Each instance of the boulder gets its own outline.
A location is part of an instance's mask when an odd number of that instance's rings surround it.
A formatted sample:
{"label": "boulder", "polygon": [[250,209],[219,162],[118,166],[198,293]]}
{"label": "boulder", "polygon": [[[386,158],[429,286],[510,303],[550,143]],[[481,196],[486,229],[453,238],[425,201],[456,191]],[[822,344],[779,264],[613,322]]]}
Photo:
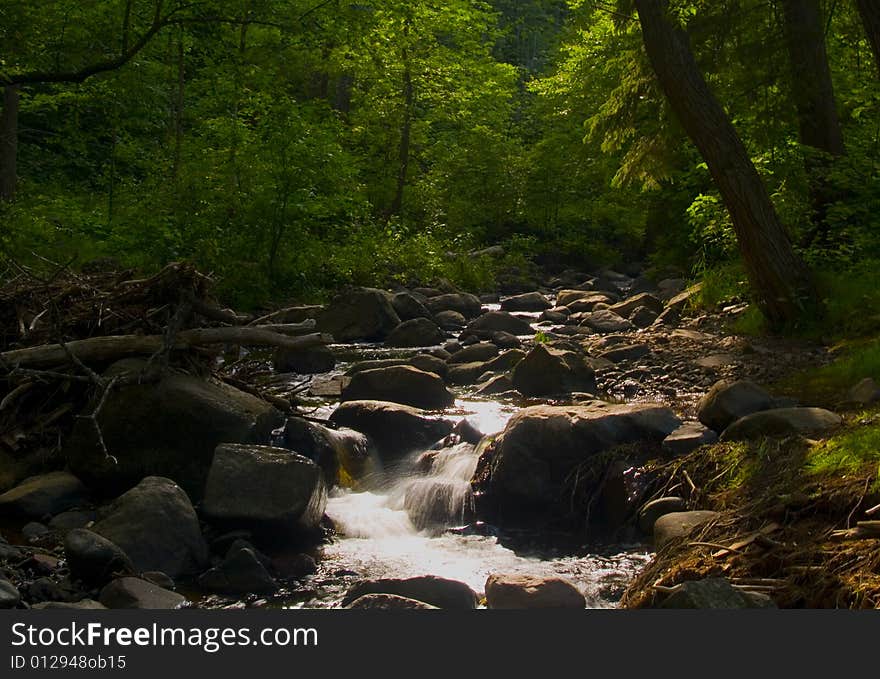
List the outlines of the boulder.
{"label": "boulder", "polygon": [[201,588],[211,591],[233,594],[243,594],[254,593],[263,594],[276,592],[280,587],[251,548],[244,547],[232,551],[226,556],[219,566],[209,569],[198,578],[198,583]]}
{"label": "boulder", "polygon": [[581,325],[589,328],[595,332],[603,334],[623,332],[635,329],[635,326],[628,320],[620,316],[616,313],[608,309],[601,309],[588,314],[584,319]]}
{"label": "boulder", "polygon": [[37,519],[56,514],[84,503],[88,497],[87,489],[79,479],[68,472],[58,471],[28,478],[0,496],[0,515],[9,515]]}
{"label": "boulder", "polygon": [[656,312],[646,307],[638,307],[630,314],[629,319],[636,327],[642,329],[650,327],[656,321],[659,316]]}
{"label": "boulder", "polygon": [[554,305],[544,295],[536,291],[513,296],[505,299],[500,304],[502,310],[514,312],[539,312],[550,308]]}
{"label": "boulder", "polygon": [[428,354],[419,354],[410,359],[409,364],[416,368],[425,372],[433,373],[441,377],[445,378],[448,373],[449,367],[444,359]]}
{"label": "boulder", "polygon": [[337,363],[332,351],[326,345],[302,350],[296,350],[280,347],[275,349],[273,356],[273,369],[279,373],[296,373],[305,375],[326,373],[332,371]]}
{"label": "boulder", "polygon": [[455,364],[482,362],[488,361],[498,355],[499,351],[497,346],[488,342],[481,342],[463,348],[453,354],[448,361],[448,363]]}
{"label": "boulder", "polygon": [[687,307],[692,299],[696,297],[702,290],[702,283],[698,283],[688,288],[670,299],[666,302],[666,309],[674,309],[679,312],[684,311]]}
{"label": "boulder", "polygon": [[[195,499],[200,499],[215,447],[221,442],[260,443],[269,440],[273,429],[284,423],[282,414],[263,400],[225,384],[185,374],[170,374],[157,383],[133,384],[117,388],[101,409],[98,420],[107,449],[116,459],[108,459],[98,442],[93,422],[78,419],[63,451],[74,473],[90,486],[113,492],[126,490],[148,475],[161,475],[178,483]],[[107,377],[143,369],[146,362],[127,360],[118,363],[105,373]]]}
{"label": "boulder", "polygon": [[564,324],[568,317],[568,313],[562,313],[554,309],[550,309],[542,313],[538,320],[541,321],[546,321],[552,324]]}
{"label": "boulder", "polygon": [[445,330],[457,330],[463,328],[467,325],[467,320],[464,315],[456,311],[441,311],[434,315],[434,319],[438,326]]}
{"label": "boulder", "polygon": [[347,342],[363,340],[370,341],[383,341],[393,329],[400,325],[400,319],[392,304],[390,294],[378,289],[354,287],[341,291],[325,310],[317,318],[317,329],[321,332],[330,333],[337,342]]}
{"label": "boulder", "polygon": [[419,347],[440,345],[445,339],[445,334],[435,322],[427,318],[416,318],[402,323],[389,334],[385,342],[386,346],[393,347]]}
{"label": "boulder", "polygon": [[843,422],[840,416],[825,409],[806,407],[794,407],[766,410],[748,415],[729,425],[721,435],[721,439],[727,441],[737,441],[765,437],[808,436],[823,434],[838,428]]}
{"label": "boulder", "polygon": [[292,416],[287,422],[284,431],[284,446],[313,461],[323,470],[328,487],[335,485],[347,478],[352,479],[363,478],[374,471],[374,445],[365,434],[343,427],[331,428],[315,422]]}
{"label": "boulder", "polygon": [[504,311],[490,311],[477,318],[467,325],[464,331],[463,335],[472,335],[489,340],[495,332],[504,331],[516,336],[532,335],[534,333],[529,322]]}
{"label": "boulder", "polygon": [[509,376],[505,375],[499,375],[479,385],[475,393],[482,396],[490,396],[510,391],[514,389],[513,383]]}
{"label": "boulder", "polygon": [[555,508],[563,495],[563,488],[572,470],[599,454],[620,445],[642,442],[658,444],[681,423],[670,409],[654,404],[628,404],[614,405],[595,401],[584,405],[570,406],[534,406],[523,409],[513,416],[500,436],[496,439],[490,464],[487,491],[493,495],[502,509],[508,507],[513,511],[530,507],[549,510]]}
{"label": "boulder", "polygon": [[124,577],[115,580],[106,585],[100,592],[99,600],[102,605],[109,609],[145,609],[154,610],[178,608],[187,601],[184,596],[160,587],[143,579],[132,577]]}
{"label": "boulder", "polygon": [[845,402],[861,405],[868,405],[880,400],[880,386],[871,378],[865,378],[849,390]]}
{"label": "boulder", "polygon": [[372,370],[403,365],[410,365],[410,359],[402,358],[394,358],[390,359],[377,359],[358,361],[346,370],[346,375],[351,377],[361,372]]}
{"label": "boulder", "polygon": [[685,455],[702,446],[714,443],[718,440],[718,435],[712,430],[697,422],[685,422],[665,439],[662,444],[663,450],[673,456]]}
{"label": "boulder", "polygon": [[93,525],[92,530],[118,546],[131,560],[138,571],[160,570],[173,577],[200,572],[208,558],[208,550],[201,533],[197,516],[186,493],[170,479],[158,477],[147,477],[136,486],[118,498],[102,511],[102,518]]}
{"label": "boulder", "polygon": [[70,530],[66,535],[64,541],[64,552],[72,577],[89,584],[104,584],[116,574],[127,574],[135,572],[134,566],[128,556],[122,549],[106,538],[90,530],[81,528]]}
{"label": "boulder", "polygon": [[97,518],[95,510],[71,510],[55,515],[49,522],[48,527],[52,530],[65,533],[73,529],[86,527]]}
{"label": "boulder", "polygon": [[362,596],[370,594],[391,594],[423,602],[444,609],[468,610],[476,608],[477,594],[463,582],[427,575],[404,579],[386,579],[364,580],[353,585],[346,594],[342,602],[342,606],[347,606]]}
{"label": "boulder", "polygon": [[459,313],[466,318],[474,318],[480,315],[482,309],[482,305],[479,299],[474,295],[462,293],[449,293],[436,296],[428,299],[426,305],[431,313],[435,315],[444,311],[454,311]]}
{"label": "boulder", "polygon": [[418,298],[413,294],[406,292],[399,292],[392,297],[392,305],[399,318],[404,322],[410,320],[420,318],[430,319],[432,316],[426,305]]}
{"label": "boulder", "polygon": [[485,592],[488,609],[584,609],[586,605],[585,597],[573,584],[563,578],[522,574],[492,574],[486,581]]}
{"label": "boulder", "polygon": [[366,434],[375,442],[379,456],[384,462],[396,460],[417,449],[427,449],[450,433],[454,425],[448,420],[431,417],[422,410],[394,403],[375,401],[353,401],[340,404],[330,417],[332,422]]}
{"label": "boulder", "polygon": [[654,544],[659,549],[672,540],[686,536],[699,527],[717,519],[721,515],[717,512],[706,510],[674,512],[663,514],[654,522],[653,529]]}
{"label": "boulder", "polygon": [[514,387],[526,396],[546,396],[577,392],[594,392],[596,388],[594,373],[581,356],[573,352],[552,349],[538,343],[513,369],[512,380]]}
{"label": "boulder", "polygon": [[451,366],[448,372],[447,379],[450,384],[459,386],[464,385],[470,385],[479,382],[488,371],[487,362],[470,362],[472,363],[455,364]]}
{"label": "boulder", "polygon": [[0,609],[12,609],[17,607],[21,600],[21,596],[19,591],[12,582],[4,578],[0,577]]}
{"label": "boulder", "polygon": [[668,596],[659,607],[665,609],[739,609],[762,608],[777,608],[774,602],[764,595],[756,597],[749,593],[743,592],[736,588],[725,578],[707,578],[702,580],[682,582],[677,586],[677,590]]}
{"label": "boulder", "polygon": [[572,303],[578,300],[587,298],[596,294],[590,289],[577,290],[567,289],[563,289],[557,294],[556,303],[558,307],[567,307]]}
{"label": "boulder", "polygon": [[597,308],[599,304],[606,305],[611,305],[615,300],[606,294],[598,293],[592,293],[587,296],[570,302],[566,308],[571,314],[577,313],[590,312]]}
{"label": "boulder", "polygon": [[637,344],[633,345],[617,346],[604,352],[599,355],[600,358],[616,363],[623,361],[630,361],[639,359],[649,354],[651,351],[649,344]]}
{"label": "boulder", "polygon": [[519,349],[509,349],[496,357],[488,361],[484,364],[487,371],[494,372],[506,372],[510,370],[520,363],[525,358],[526,353]]}
{"label": "boulder", "polygon": [[76,602],[60,602],[52,601],[33,604],[31,608],[37,610],[107,610],[107,607],[99,602],[92,599],[83,599]]}
{"label": "boulder", "polygon": [[392,594],[366,594],[352,601],[346,608],[354,610],[438,610],[438,607],[413,599]]}
{"label": "boulder", "polygon": [[714,385],[707,394],[702,397],[697,406],[697,413],[699,421],[716,432],[722,432],[734,421],[756,412],[770,409],[774,407],[774,400],[769,394],[752,382],[745,380],[733,382],[722,380]]}
{"label": "boulder", "polygon": [[662,516],[672,513],[678,513],[686,511],[687,507],[686,501],[680,497],[663,497],[651,501],[642,506],[638,514],[638,523],[640,530],[648,534],[653,532],[655,522]]}
{"label": "boulder", "polygon": [[267,534],[275,533],[281,539],[305,535],[318,528],[326,505],[327,491],[320,468],[311,460],[285,449],[264,446],[223,444],[217,447],[208,477],[202,509],[203,513],[212,520],[248,526]]}
{"label": "boulder", "polygon": [[641,293],[611,306],[609,310],[623,317],[628,318],[637,308],[642,307],[648,308],[656,314],[660,314],[664,309],[664,303],[652,295],[647,293]]}
{"label": "boulder", "polygon": [[373,400],[392,402],[427,409],[441,409],[451,406],[456,398],[446,387],[444,382],[438,375],[420,370],[411,366],[393,366],[393,367],[362,371],[353,376],[352,381],[342,392],[342,401]]}

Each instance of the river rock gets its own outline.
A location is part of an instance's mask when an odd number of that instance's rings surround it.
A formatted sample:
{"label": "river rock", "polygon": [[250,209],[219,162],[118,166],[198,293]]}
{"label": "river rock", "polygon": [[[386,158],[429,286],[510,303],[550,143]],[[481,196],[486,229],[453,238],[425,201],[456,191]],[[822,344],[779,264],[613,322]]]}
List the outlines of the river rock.
{"label": "river rock", "polygon": [[593,296],[596,294],[592,289],[577,290],[569,289],[563,289],[557,294],[556,303],[558,307],[569,307],[573,302]]}
{"label": "river rock", "polygon": [[354,479],[359,479],[375,471],[374,466],[374,444],[365,434],[345,427],[333,428],[300,418],[290,417],[285,425],[284,434],[285,446],[315,462],[324,472],[328,487],[335,485],[339,482],[340,472]]}
{"label": "river rock", "polygon": [[600,358],[616,363],[623,361],[629,361],[636,360],[645,356],[651,352],[650,346],[646,344],[635,344],[615,347],[604,352],[599,355]]}
{"label": "river rock", "polygon": [[342,606],[347,606],[362,596],[369,594],[390,594],[417,600],[443,609],[470,610],[476,608],[477,594],[463,582],[428,575],[404,579],[378,579],[361,581],[352,586],[346,594],[342,602]]}
{"label": "river rock", "polygon": [[474,295],[462,293],[450,293],[433,297],[428,299],[426,305],[431,313],[435,315],[444,311],[454,311],[459,313],[466,318],[474,318],[480,315],[482,309],[482,305],[479,299]]}
{"label": "river rock", "polygon": [[457,330],[463,328],[467,325],[467,319],[461,314],[458,311],[441,311],[434,315],[434,319],[438,326],[445,330]]}
{"label": "river rock", "polygon": [[499,354],[499,350],[497,346],[488,342],[481,342],[463,348],[452,355],[448,361],[450,364],[457,364],[488,361]]}
{"label": "river rock", "polygon": [[603,334],[623,332],[627,331],[634,330],[635,326],[628,320],[608,309],[602,309],[593,312],[587,315],[582,322],[580,326],[585,326],[598,333]]}
{"label": "river rock", "polygon": [[448,372],[447,379],[450,384],[458,386],[475,384],[480,381],[484,374],[488,372],[487,362],[472,362],[468,363],[450,365]]}
{"label": "river rock", "polygon": [[504,311],[492,311],[484,314],[467,325],[462,335],[472,335],[489,340],[495,332],[504,331],[516,336],[522,336],[535,334],[529,322]]}
{"label": "river rock", "polygon": [[642,506],[638,515],[638,523],[640,530],[648,534],[653,532],[655,522],[662,516],[672,513],[678,513],[686,511],[687,507],[686,501],[680,497],[663,497],[651,501]]}
{"label": "river rock", "polygon": [[345,607],[354,610],[440,610],[436,606],[414,599],[391,594],[366,594],[356,599]]}
{"label": "river rock", "polygon": [[409,359],[409,364],[416,368],[425,372],[433,373],[445,379],[448,374],[449,367],[447,364],[448,357],[445,359],[429,354],[419,354]]}
{"label": "river rock", "polygon": [[319,316],[317,320],[317,329],[321,332],[330,333],[337,342],[347,342],[363,340],[370,341],[380,341],[385,339],[391,331],[399,325],[401,321],[392,304],[390,293],[378,289],[354,287],[342,290]]}
{"label": "river rock", "polygon": [[107,610],[107,607],[97,601],[88,598],[75,602],[71,602],[51,601],[36,603],[30,607],[35,610]]}
{"label": "river rock", "polygon": [[0,577],[0,609],[12,609],[18,606],[21,600],[21,596],[19,591],[12,582],[4,578]]}
{"label": "river rock", "polygon": [[686,422],[664,439],[662,446],[663,450],[673,456],[685,455],[702,446],[714,443],[718,440],[718,435],[712,430],[697,422]]}
{"label": "river rock", "polygon": [[702,397],[697,406],[697,413],[699,421],[716,432],[722,432],[734,421],[756,412],[770,409],[774,407],[774,400],[769,394],[752,382],[745,380],[733,382],[722,380],[713,385],[709,392]]}
{"label": "river rock", "polygon": [[427,449],[450,433],[454,425],[448,420],[432,417],[422,410],[394,403],[378,401],[351,401],[340,404],[330,417],[332,422],[366,434],[376,445],[378,454],[383,461],[393,461],[417,449]]}
{"label": "river rock", "polygon": [[202,510],[206,516],[214,520],[251,527],[267,535],[274,533],[281,539],[302,536],[318,529],[328,497],[321,469],[311,460],[285,449],[261,446],[225,444],[217,447],[207,482]]}
{"label": "river rock", "polygon": [[65,533],[73,529],[86,527],[97,518],[95,510],[69,510],[56,515],[49,521],[48,527],[52,530]]}
{"label": "river rock", "polygon": [[570,313],[570,318],[577,314],[588,313],[601,308],[599,305],[608,306],[615,301],[610,296],[600,293],[591,293],[590,295],[573,301],[568,304],[567,308]]}
{"label": "river rock", "polygon": [[234,594],[243,594],[254,593],[263,594],[276,592],[280,587],[251,548],[244,547],[230,552],[219,566],[210,569],[198,578],[198,585],[204,589],[211,591]]}
{"label": "river rock", "polygon": [[684,311],[692,299],[696,297],[702,290],[702,283],[698,283],[688,288],[682,292],[676,295],[666,302],[666,307],[669,309],[674,309],[680,312]]}
{"label": "river rock", "polygon": [[[421,318],[431,319],[432,315],[425,304],[421,300],[411,293],[405,292],[399,292],[392,297],[392,306],[402,321],[406,321]],[[428,299],[423,297],[421,299]]]}
{"label": "river rock", "polygon": [[880,401],[880,386],[871,378],[865,378],[849,390],[847,394],[846,402],[854,404],[867,405]]}
{"label": "river rock", "polygon": [[645,307],[658,314],[662,312],[665,308],[663,302],[652,295],[647,293],[641,293],[629,298],[610,307],[611,311],[625,318],[629,318],[633,311],[640,307]]}
{"label": "river rock", "polygon": [[295,350],[282,347],[276,348],[273,354],[273,369],[279,373],[296,373],[304,375],[319,374],[332,371],[336,364],[336,360],[332,351],[326,345],[302,350]]}
{"label": "river rock", "polygon": [[386,346],[393,347],[419,347],[439,345],[444,341],[445,335],[438,325],[428,318],[417,318],[404,322],[391,332],[385,342]]}
{"label": "river rock", "polygon": [[508,392],[514,389],[513,383],[508,375],[498,375],[478,385],[475,394],[483,396],[490,396]]}
{"label": "river rock", "polygon": [[121,548],[139,571],[161,570],[173,577],[200,572],[208,558],[208,548],[202,536],[197,516],[186,493],[170,479],[158,477],[147,477],[136,486],[118,498],[102,511],[102,517],[91,529]]}
{"label": "river rock", "polygon": [[350,384],[343,390],[342,401],[368,400],[377,400],[403,404],[426,409],[442,409],[452,405],[456,398],[446,387],[444,382],[438,375],[420,370],[411,366],[395,366],[387,368],[364,371],[354,375]]}
{"label": "river rock", "polygon": [[636,327],[642,329],[650,327],[655,322],[659,316],[656,312],[646,307],[638,307],[630,314],[629,319]]}
{"label": "river rock", "polygon": [[126,553],[110,540],[90,530],[81,528],[69,531],[64,540],[64,552],[72,577],[90,584],[104,584],[116,574],[125,574],[134,572],[134,566]]}
{"label": "river rock", "polygon": [[552,303],[544,295],[536,291],[510,297],[502,301],[500,306],[502,310],[514,312],[538,312],[543,311],[552,307]]}
{"label": "river rock", "polygon": [[[200,498],[215,449],[220,442],[259,443],[269,440],[273,429],[284,424],[282,414],[263,400],[225,384],[185,374],[170,374],[157,383],[134,384],[116,388],[101,410],[98,419],[107,448],[115,460],[107,459],[96,437],[94,424],[87,420],[78,420],[64,450],[73,472],[90,486],[113,492],[126,490],[148,475],[160,475],[175,481],[196,499]],[[105,373],[107,377],[143,369],[145,361],[126,360],[118,363]]]}
{"label": "river rock", "polygon": [[673,307],[668,307],[658,316],[656,318],[652,324],[652,327],[665,326],[670,327],[674,327],[679,324],[681,317],[681,313],[680,309]]}
{"label": "river rock", "polygon": [[392,358],[390,359],[375,359],[359,361],[348,368],[345,375],[350,377],[362,372],[369,370],[374,370],[403,365],[410,365],[410,359],[402,358]]}
{"label": "river rock", "polygon": [[102,605],[110,609],[146,609],[151,610],[176,609],[186,602],[186,598],[178,593],[162,588],[143,579],[132,577],[124,577],[115,580],[106,585],[100,592],[99,600]]}
{"label": "river rock", "polygon": [[795,407],[766,410],[748,415],[734,422],[724,430],[721,439],[727,441],[738,441],[763,437],[808,436],[826,433],[839,427],[843,423],[840,416],[825,409],[805,407]]}
{"label": "river rock", "polygon": [[42,518],[48,515],[54,515],[84,503],[88,497],[87,489],[79,479],[68,472],[56,471],[26,479],[21,483],[0,496],[0,514],[32,518]]}
{"label": "river rock", "polygon": [[602,452],[623,444],[646,442],[658,444],[681,423],[670,409],[656,404],[636,404],[614,405],[596,401],[588,404],[573,406],[535,406],[523,409],[513,416],[502,433],[495,441],[494,453],[490,461],[488,485],[485,489],[495,498],[502,510],[508,508],[513,512],[530,508],[549,510],[556,508],[568,476],[576,467]]}
{"label": "river rock", "polygon": [[654,544],[658,549],[672,540],[689,535],[695,529],[717,519],[721,515],[717,512],[706,510],[698,510],[694,511],[673,512],[662,515],[654,522],[653,528]]}
{"label": "river rock", "polygon": [[538,343],[513,369],[512,380],[514,387],[526,396],[546,396],[577,392],[594,392],[596,388],[594,373],[581,356],[574,352],[557,350]]}
{"label": "river rock", "polygon": [[488,609],[584,609],[586,605],[585,597],[571,582],[559,577],[540,576],[523,574],[491,574],[487,580],[485,590]]}
{"label": "river rock", "polygon": [[666,598],[659,607],[665,609],[738,609],[761,608],[777,608],[774,602],[764,595],[757,597],[741,591],[736,588],[725,578],[708,578],[701,580],[684,582],[679,585],[677,590]]}

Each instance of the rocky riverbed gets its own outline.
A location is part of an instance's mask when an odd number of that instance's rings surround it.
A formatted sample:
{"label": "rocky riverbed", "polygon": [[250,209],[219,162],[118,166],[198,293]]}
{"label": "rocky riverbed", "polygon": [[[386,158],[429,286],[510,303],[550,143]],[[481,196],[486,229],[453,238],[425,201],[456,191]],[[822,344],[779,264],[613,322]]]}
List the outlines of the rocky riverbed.
{"label": "rocky riverbed", "polygon": [[[674,459],[715,440],[786,434],[819,435],[840,425],[837,415],[772,396],[754,383],[770,384],[794,370],[828,361],[825,349],[773,338],[749,339],[728,334],[725,324],[746,308],[738,304],[713,315],[694,315],[688,302],[696,291],[679,280],[651,282],[605,270],[593,276],[572,274],[523,295],[478,297],[448,287],[391,291],[346,289],[326,307],[293,307],[273,315],[276,324],[304,323],[334,337],[332,345],[306,349],[277,349],[272,356],[243,349],[221,361],[251,392],[176,369],[153,381],[130,380],[146,368],[144,360],[126,359],[106,368],[105,379],[127,375],[125,385],[73,427],[63,442],[64,469],[24,479],[1,495],[0,606],[145,608],[278,606],[295,607],[615,607],[625,588],[647,564],[655,545],[707,519],[679,496],[658,497],[652,461]],[[296,391],[298,411],[283,415],[270,401]]]}

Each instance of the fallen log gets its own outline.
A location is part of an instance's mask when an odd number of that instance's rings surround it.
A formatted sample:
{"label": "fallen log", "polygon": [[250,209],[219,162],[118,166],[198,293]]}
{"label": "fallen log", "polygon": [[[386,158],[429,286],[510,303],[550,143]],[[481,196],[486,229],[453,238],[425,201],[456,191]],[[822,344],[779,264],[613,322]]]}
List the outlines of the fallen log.
{"label": "fallen log", "polygon": [[[84,363],[107,362],[134,355],[151,355],[165,348],[166,337],[160,335],[122,335],[97,337],[73,341],[63,344],[50,344],[8,351],[0,353],[0,364],[9,368],[44,368],[74,362],[76,358]],[[197,346],[216,344],[230,344],[279,347],[294,350],[303,350],[333,342],[330,335],[315,333],[299,337],[291,337],[265,329],[248,327],[222,327],[218,328],[202,328],[179,331],[173,338],[172,349],[186,349]]]}

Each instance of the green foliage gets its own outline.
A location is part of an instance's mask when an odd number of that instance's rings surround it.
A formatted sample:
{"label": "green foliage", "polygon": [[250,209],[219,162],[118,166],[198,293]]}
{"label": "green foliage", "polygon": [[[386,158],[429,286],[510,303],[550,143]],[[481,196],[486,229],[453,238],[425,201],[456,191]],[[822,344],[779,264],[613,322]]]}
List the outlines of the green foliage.
{"label": "green foliage", "polygon": [[[880,423],[877,412],[866,412],[857,417],[855,425],[813,447],[807,455],[806,469],[810,474],[821,475],[859,473],[868,465],[878,465],[880,461]],[[873,485],[873,490],[877,490],[880,485],[880,469],[878,469],[878,476]]]}
{"label": "green foliage", "polygon": [[790,376],[775,386],[780,391],[805,401],[835,407],[844,400],[846,392],[864,378],[871,377],[880,381],[880,340],[876,338],[857,342],[848,342],[838,348],[838,355],[832,363]]}

